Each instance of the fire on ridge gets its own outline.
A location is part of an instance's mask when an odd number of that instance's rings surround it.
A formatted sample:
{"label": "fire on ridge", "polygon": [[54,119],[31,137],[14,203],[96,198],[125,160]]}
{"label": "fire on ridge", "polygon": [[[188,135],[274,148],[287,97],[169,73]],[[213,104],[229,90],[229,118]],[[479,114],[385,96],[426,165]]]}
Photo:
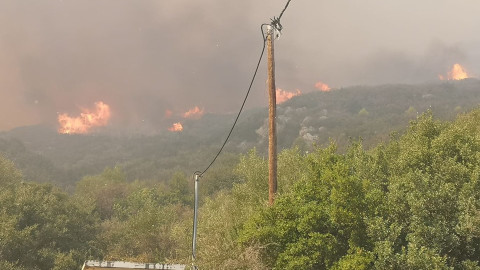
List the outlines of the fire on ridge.
{"label": "fire on ridge", "polygon": [[195,106],[195,107],[191,109],[184,113],[182,114],[183,118],[198,119],[202,117],[204,113],[204,109],[203,108],[201,109],[197,106]]}
{"label": "fire on ridge", "polygon": [[[204,108],[201,108],[197,106],[196,106],[181,114],[181,117],[185,119],[199,119],[203,116],[205,111]],[[184,128],[183,127],[182,122],[175,122],[167,129],[171,132],[182,132]],[[166,118],[171,118],[173,115],[173,111],[169,110],[167,110],[165,114]]]}
{"label": "fire on ridge", "polygon": [[442,80],[461,80],[465,79],[470,78],[470,77],[465,68],[461,65],[457,63],[455,64],[454,64],[452,68],[447,74],[447,76],[439,75],[439,79]]}
{"label": "fire on ridge", "polygon": [[83,108],[79,116],[75,117],[70,116],[65,113],[58,115],[58,121],[59,125],[58,132],[64,134],[84,134],[88,133],[95,127],[103,126],[107,125],[109,120],[111,116],[110,106],[101,101],[95,103],[95,109],[91,110]]}
{"label": "fire on ridge", "polygon": [[176,122],[178,123],[174,123],[171,127],[168,128],[169,131],[174,132],[179,132],[183,131],[183,126],[180,122]]}
{"label": "fire on ridge", "polygon": [[[82,108],[82,111],[79,116],[71,116],[66,113],[59,114],[57,119],[59,124],[58,132],[62,134],[87,134],[92,131],[95,127],[99,127],[107,125],[111,116],[111,110],[109,105],[101,101],[95,102],[95,108],[93,109]],[[178,116],[184,119],[201,119],[205,112],[204,108],[200,108],[199,106],[194,106],[194,107],[183,113],[178,114]],[[286,91],[279,88],[276,90],[277,100],[277,104],[282,103],[294,97],[303,94],[298,88],[295,92]],[[173,122],[171,126],[166,129],[171,132],[182,132],[184,128],[182,121]],[[322,82],[319,82],[314,85],[319,91],[330,91],[330,87],[326,84]],[[165,119],[175,119],[175,114],[171,109],[166,109],[164,116]]]}
{"label": "fire on ridge", "polygon": [[[302,95],[302,91],[298,89],[297,88],[295,92],[291,92],[283,90],[279,88],[277,89],[276,90],[276,104],[280,104],[296,96]],[[332,89],[327,84],[320,81],[314,85],[319,91],[326,92],[330,91]]]}
{"label": "fire on ridge", "polygon": [[317,89],[323,92],[327,92],[331,90],[330,86],[325,83],[324,83],[321,81],[320,81],[316,83],[315,86]]}
{"label": "fire on ridge", "polygon": [[296,92],[288,92],[279,88],[277,89],[276,90],[276,103],[279,104],[280,104],[290,99],[295,96],[297,96],[301,94],[301,91],[297,89]]}

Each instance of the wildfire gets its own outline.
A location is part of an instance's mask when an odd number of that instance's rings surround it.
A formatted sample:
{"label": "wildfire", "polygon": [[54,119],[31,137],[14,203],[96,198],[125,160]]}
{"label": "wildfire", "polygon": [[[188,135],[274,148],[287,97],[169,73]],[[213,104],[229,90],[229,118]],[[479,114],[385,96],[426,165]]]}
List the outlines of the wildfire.
{"label": "wildfire", "polygon": [[315,87],[321,91],[326,92],[330,91],[331,89],[328,85],[320,81],[316,83],[315,86]]}
{"label": "wildfire", "polygon": [[184,113],[183,116],[185,118],[198,119],[202,117],[204,113],[204,109],[203,108],[201,109],[197,106],[195,106],[195,107]]}
{"label": "wildfire", "polygon": [[67,114],[60,114],[58,117],[58,121],[60,125],[58,132],[64,134],[84,134],[89,132],[92,128],[106,125],[111,115],[110,106],[100,101],[95,103],[95,110],[91,111],[87,109],[81,109],[84,111],[77,117],[71,117]]}
{"label": "wildfire", "polygon": [[439,79],[442,80],[462,80],[470,77],[464,67],[457,63],[458,64],[454,64],[451,70],[451,71],[448,72],[448,75],[445,79],[445,76],[441,75],[439,75]]}
{"label": "wildfire", "polygon": [[279,88],[276,91],[276,103],[279,104],[284,102],[292,98],[293,97],[301,94],[301,91],[297,89],[295,93],[285,91]]}
{"label": "wildfire", "polygon": [[178,123],[174,123],[170,128],[168,128],[169,131],[174,132],[179,132],[183,131],[183,127],[181,123],[180,122],[176,122]]}
{"label": "wildfire", "polygon": [[172,117],[173,113],[174,112],[168,109],[166,110],[165,111],[165,118],[169,118]]}

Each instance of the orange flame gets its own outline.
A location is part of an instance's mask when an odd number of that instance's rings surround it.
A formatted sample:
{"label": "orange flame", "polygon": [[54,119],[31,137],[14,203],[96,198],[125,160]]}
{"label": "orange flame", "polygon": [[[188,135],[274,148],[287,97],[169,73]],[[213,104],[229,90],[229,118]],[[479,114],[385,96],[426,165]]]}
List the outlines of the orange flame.
{"label": "orange flame", "polygon": [[184,113],[183,116],[185,118],[198,119],[202,117],[204,113],[204,109],[203,108],[201,109],[197,106],[195,106],[195,107]]}
{"label": "orange flame", "polygon": [[464,67],[457,63],[458,64],[454,64],[451,70],[451,71],[448,72],[448,75],[445,79],[445,76],[441,75],[439,75],[439,79],[442,80],[462,80],[470,77]]}
{"label": "orange flame", "polygon": [[172,111],[168,109],[165,111],[165,118],[169,118],[173,115],[173,111]]}
{"label": "orange flame", "polygon": [[183,131],[183,127],[181,123],[180,122],[176,122],[178,123],[174,123],[170,128],[168,128],[169,131],[174,132],[179,132]]}
{"label": "orange flame", "polygon": [[293,97],[301,94],[301,91],[297,89],[295,93],[285,91],[279,88],[276,91],[276,103],[279,104],[284,102],[292,98]]}
{"label": "orange flame", "polygon": [[89,132],[93,127],[102,126],[106,125],[111,115],[110,106],[100,101],[95,103],[95,111],[92,112],[87,109],[81,109],[84,111],[77,117],[71,117],[66,114],[60,114],[58,117],[58,121],[60,125],[58,132],[64,134],[84,134]]}
{"label": "orange flame", "polygon": [[320,81],[316,83],[315,86],[315,87],[321,91],[326,92],[330,91],[331,89],[328,85]]}

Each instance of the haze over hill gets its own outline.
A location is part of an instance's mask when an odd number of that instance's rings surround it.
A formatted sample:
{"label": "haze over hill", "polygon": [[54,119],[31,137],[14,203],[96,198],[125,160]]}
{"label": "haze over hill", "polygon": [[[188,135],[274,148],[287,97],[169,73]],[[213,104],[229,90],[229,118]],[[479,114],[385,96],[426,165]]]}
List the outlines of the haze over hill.
{"label": "haze over hill", "polygon": [[[0,133],[0,150],[23,170],[28,179],[39,181],[54,181],[64,186],[70,186],[86,175],[99,173],[106,167],[120,166],[124,169],[130,182],[136,179],[161,181],[171,176],[173,172],[180,170],[187,174],[205,167],[221,145],[235,116],[231,114],[205,114],[201,119],[185,119],[182,132],[171,132],[167,131],[154,135],[131,134],[119,133],[105,126],[88,135],[71,135],[59,134],[56,129],[50,126],[27,126]],[[391,132],[404,130],[408,122],[427,110],[431,110],[434,116],[441,119],[451,119],[459,113],[472,109],[480,104],[480,81],[475,79],[411,85],[403,84],[395,84],[375,86],[358,86],[332,90],[328,92],[314,92],[296,96],[278,105],[278,141],[280,149],[297,146],[304,151],[310,150],[314,145],[326,145],[330,140],[337,141],[341,150],[352,140],[363,138],[364,144],[368,147],[388,138]],[[255,146],[260,153],[265,153],[267,146],[266,107],[244,111],[225,149],[226,153],[221,155],[219,162],[234,162],[236,157],[227,153],[244,153]]]}
{"label": "haze over hill", "polygon": [[[66,1],[3,0],[0,4],[0,115],[0,130],[7,130],[24,125],[43,124],[57,125],[57,118],[64,113],[72,116],[80,114],[82,109],[95,110],[95,102],[102,101],[112,107],[110,124],[121,128],[151,133],[166,129],[179,120],[167,116],[180,117],[185,112],[197,106],[207,113],[230,113],[236,111],[261,50],[262,42],[259,27],[279,12],[283,2],[276,0],[255,1],[251,0],[234,1],[208,0],[200,2],[191,0],[173,1],[141,0]],[[331,1],[304,0],[292,2],[282,21],[284,27],[283,36],[276,44],[276,58],[277,86],[284,90],[308,92],[316,90],[314,85],[321,80],[334,88],[389,83],[415,83],[438,80],[438,74],[445,74],[456,63],[462,64],[475,76],[480,75],[480,41],[476,33],[480,26],[477,12],[480,6],[477,0],[416,1],[412,0],[396,1],[373,0],[365,1]],[[247,107],[261,107],[266,104],[265,81],[266,69],[263,62]]]}

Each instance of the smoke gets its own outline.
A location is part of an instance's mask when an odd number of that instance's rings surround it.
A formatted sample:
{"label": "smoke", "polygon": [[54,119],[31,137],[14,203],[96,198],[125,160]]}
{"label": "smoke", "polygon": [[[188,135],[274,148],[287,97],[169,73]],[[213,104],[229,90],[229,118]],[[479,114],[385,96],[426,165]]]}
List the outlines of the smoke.
{"label": "smoke", "polygon": [[[205,112],[235,112],[240,105],[262,48],[262,41],[259,25],[278,15],[286,1],[229,1],[213,0],[197,1],[189,0],[167,1],[146,0],[140,1],[114,0],[83,1],[79,0],[3,0],[0,5],[0,131],[20,126],[41,123],[56,125],[57,115],[64,113],[75,115],[100,100],[111,106],[113,126],[133,128],[146,124],[152,131],[166,129],[174,123],[164,115],[168,109],[176,116],[195,106],[205,108]],[[480,21],[474,12],[480,5],[476,0],[406,1],[393,2],[380,0],[356,1],[340,1],[293,0],[282,19],[284,29],[282,38],[276,42],[277,86],[284,89],[299,89],[303,92],[315,90],[315,82],[322,81],[334,88],[354,84],[411,83],[435,80],[439,73],[445,73],[453,62],[461,62],[474,73],[478,73],[480,57],[476,49],[480,43],[474,32],[480,27]],[[265,79],[265,63],[263,62],[247,106],[266,106]]]}
{"label": "smoke", "polygon": [[366,57],[357,63],[352,65],[347,73],[349,78],[353,84],[365,84],[412,83],[420,83],[424,82],[437,81],[439,74],[446,74],[452,67],[456,63],[466,63],[468,59],[463,49],[455,45],[448,45],[442,42],[435,40],[430,43],[424,52],[416,54],[411,54],[401,51],[395,51],[383,49],[366,56]]}

